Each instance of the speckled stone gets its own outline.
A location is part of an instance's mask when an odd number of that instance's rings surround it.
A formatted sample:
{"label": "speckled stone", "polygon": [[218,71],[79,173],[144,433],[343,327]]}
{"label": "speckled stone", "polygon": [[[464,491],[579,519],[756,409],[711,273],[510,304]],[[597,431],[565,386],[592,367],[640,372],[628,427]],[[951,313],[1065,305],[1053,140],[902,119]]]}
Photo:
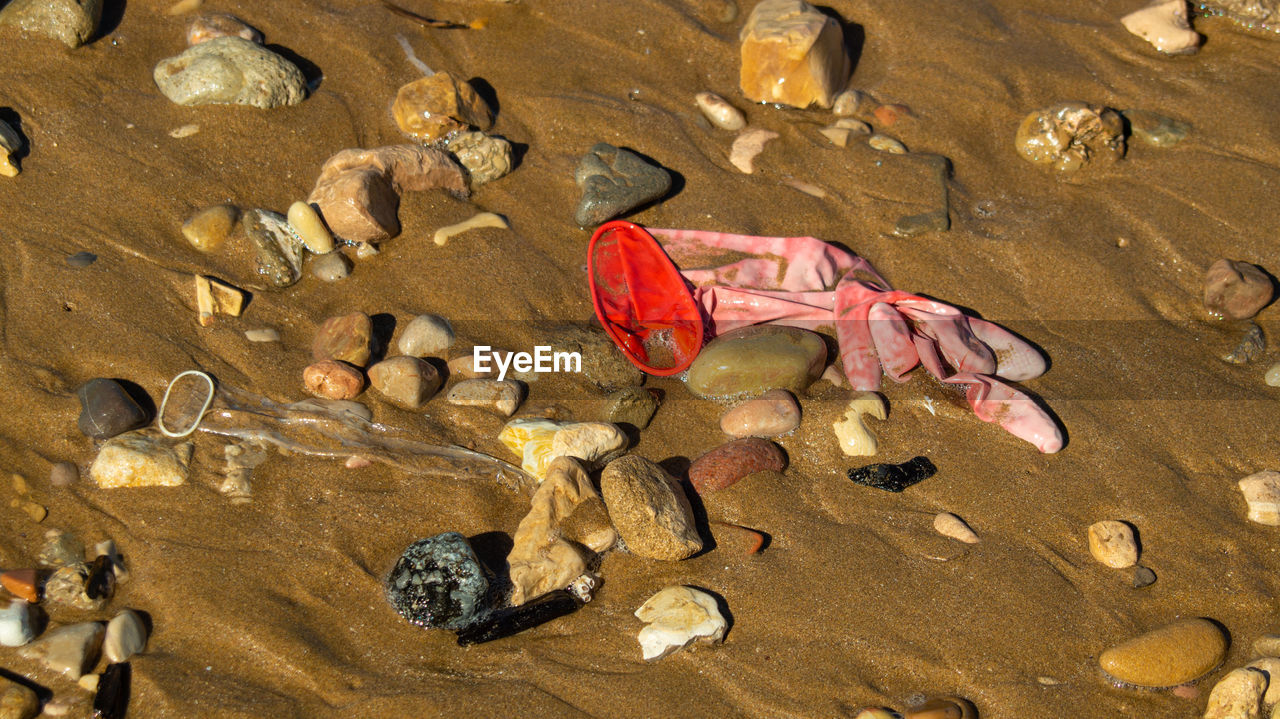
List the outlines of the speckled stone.
{"label": "speckled stone", "polygon": [[179,105],[228,104],[245,105],[266,109],[301,103],[306,97],[306,81],[301,71],[292,62],[254,42],[235,36],[223,36],[190,47],[179,55],[162,60],[156,65],[153,75],[155,83],[167,98]]}
{"label": "speckled stone", "polygon": [[661,466],[636,455],[627,455],[606,465],[601,477],[601,489],[610,517],[629,550],[639,556],[672,561],[686,558],[702,550],[703,543],[696,531],[691,506],[679,484]]}
{"label": "speckled stone", "polygon": [[483,608],[483,600],[488,589],[488,582],[478,559],[465,537],[455,532],[449,532],[416,541],[405,550],[386,581],[387,595],[395,610],[412,623],[429,628],[462,629],[472,622]]}
{"label": "speckled stone", "polygon": [[355,312],[350,314],[327,319],[317,331],[312,344],[312,356],[315,361],[330,360],[339,360],[363,368],[368,362],[371,355],[371,343],[373,330],[371,317],[362,312]]}
{"label": "speckled stone", "polygon": [[706,494],[726,488],[748,475],[763,471],[781,472],[785,467],[786,461],[779,447],[770,441],[756,437],[748,437],[726,443],[706,453],[693,462],[689,469],[689,480],[699,494]]}
{"label": "speckled stone", "polygon": [[256,251],[257,273],[274,288],[286,288],[300,280],[304,254],[304,247],[301,241],[291,229],[285,216],[269,210],[251,209],[244,213],[241,224],[247,238]]}
{"label": "speckled stone", "polygon": [[35,692],[31,688],[13,681],[5,677],[0,677],[0,719],[32,719],[40,713],[40,702]]}
{"label": "speckled stone", "polygon": [[0,10],[0,25],[14,26],[25,32],[47,36],[59,40],[72,49],[87,43],[94,35],[101,18],[104,0],[12,0]]}
{"label": "speckled stone", "polygon": [[1171,687],[1190,682],[1207,674],[1222,663],[1228,647],[1227,639],[1216,624],[1202,617],[1178,621],[1142,634],[1104,651],[1098,660],[1104,672],[1114,680],[1124,684],[1149,688]]}
{"label": "speckled stone", "polygon": [[605,414],[607,422],[619,425],[627,425],[640,429],[646,428],[649,424],[658,408],[658,401],[651,391],[638,387],[628,387],[613,393],[607,399],[607,406]]}
{"label": "speckled stone", "polygon": [[597,143],[583,156],[575,173],[575,181],[582,190],[582,196],[573,219],[582,227],[595,226],[665,195],[671,186],[671,174],[647,162],[634,153],[606,143]]}

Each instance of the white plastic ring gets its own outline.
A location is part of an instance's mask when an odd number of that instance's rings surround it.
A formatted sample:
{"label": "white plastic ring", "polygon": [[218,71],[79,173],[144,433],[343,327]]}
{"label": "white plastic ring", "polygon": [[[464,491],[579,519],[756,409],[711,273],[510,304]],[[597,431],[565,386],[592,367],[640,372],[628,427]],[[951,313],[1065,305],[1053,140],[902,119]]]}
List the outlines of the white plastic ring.
{"label": "white plastic ring", "polygon": [[[198,427],[205,413],[211,406],[215,392],[215,384],[213,378],[207,373],[197,370],[189,370],[181,373],[173,378],[166,389],[157,418],[157,426],[164,435],[173,438],[181,438],[192,434]],[[188,375],[197,375],[205,379],[208,385],[208,393],[204,403],[191,426],[182,432],[175,432],[165,427],[164,422],[165,410],[173,387],[179,380]]]}

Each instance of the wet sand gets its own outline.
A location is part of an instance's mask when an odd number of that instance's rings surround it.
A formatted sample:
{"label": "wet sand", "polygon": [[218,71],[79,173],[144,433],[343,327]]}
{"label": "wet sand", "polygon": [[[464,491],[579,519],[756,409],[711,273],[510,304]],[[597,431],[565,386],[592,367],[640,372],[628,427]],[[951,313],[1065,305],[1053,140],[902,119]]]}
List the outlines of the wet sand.
{"label": "wet sand", "polygon": [[[1277,391],[1261,381],[1276,352],[1248,366],[1220,362],[1242,330],[1208,325],[1200,300],[1202,272],[1220,256],[1280,269],[1278,40],[1212,17],[1195,23],[1208,40],[1198,56],[1163,58],[1118,24],[1131,4],[997,0],[969,3],[829,2],[864,38],[850,85],[917,114],[888,130],[913,150],[951,158],[951,232],[894,238],[897,217],[927,210],[938,189],[921,159],[832,146],[818,133],[831,114],[748,105],[737,92],[737,32],[750,4],[726,22],[727,2],[403,3],[431,17],[490,20],[484,31],[425,30],[369,1],[205,2],[204,10],[235,13],[324,74],[312,97],[292,108],[175,107],[152,84],[154,63],[183,50],[185,19],[164,16],[167,0],[131,0],[106,37],[78,50],[0,30],[0,107],[15,110],[31,149],[16,180],[0,178],[2,317],[0,467],[26,476],[50,517],[39,526],[15,508],[0,514],[0,567],[30,566],[48,526],[119,543],[133,575],[111,605],[147,611],[156,627],[146,655],[136,659],[130,716],[842,716],[867,703],[903,707],[914,694],[967,696],[988,717],[1199,717],[1204,701],[1111,688],[1099,675],[1095,657],[1109,645],[1179,617],[1212,616],[1232,633],[1228,669],[1248,660],[1252,638],[1278,628],[1276,530],[1249,523],[1235,480],[1276,464]],[[407,544],[450,529],[474,538],[482,555],[500,563],[528,499],[494,484],[426,478],[299,457],[275,457],[254,472],[254,503],[235,507],[218,494],[220,443],[200,435],[191,482],[179,489],[55,489],[46,482],[51,463],[69,459],[86,471],[96,449],[76,428],[75,387],[94,376],[128,378],[159,398],[169,377],[192,367],[278,400],[299,399],[312,333],[326,317],[358,310],[406,320],[425,311],[450,317],[462,341],[529,349],[556,324],[591,317],[583,267],[588,233],[572,224],[577,158],[598,141],[633,148],[680,175],[671,196],[630,218],[651,226],[818,237],[856,250],[896,286],[970,308],[1034,341],[1052,359],[1049,373],[1024,385],[1050,405],[1068,431],[1068,447],[1051,457],[943,402],[936,418],[921,401],[946,392],[925,378],[886,387],[891,419],[878,427],[883,462],[929,455],[940,473],[897,496],[850,484],[830,426],[846,394],[821,382],[803,399],[804,425],[781,442],[793,461],[785,476],[757,476],[705,499],[705,516],[767,531],[771,544],[755,558],[713,550],[676,564],[608,554],[598,598],[572,617],[505,641],[460,650],[450,633],[421,630],[400,619],[383,598],[382,579]],[[308,278],[282,293],[258,289],[244,317],[198,327],[189,275],[230,273],[185,243],[178,229],[194,209],[219,202],[281,210],[308,193],[324,159],[340,149],[404,142],[388,112],[397,87],[419,76],[394,38],[402,33],[429,66],[486,81],[498,98],[496,132],[525,147],[518,169],[461,203],[440,193],[407,194],[399,210],[404,232],[338,284]],[[1024,114],[1061,100],[1152,110],[1193,124],[1191,138],[1168,150],[1132,142],[1125,161],[1063,178],[1025,163],[1011,145]],[[642,662],[632,612],[654,592],[674,582],[701,586],[724,597],[733,620],[725,645]],[[633,452],[677,467],[720,443],[718,404],[693,399],[678,381],[649,379],[668,398]],[[376,419],[504,457],[497,418],[447,407],[442,396],[417,415],[369,398]],[[1085,527],[1108,517],[1134,523],[1157,584],[1140,591],[1088,555]],[[715,90],[746,111],[751,125],[780,132],[745,176],[727,163],[731,134],[708,127],[692,102],[700,90]],[[530,405],[596,418],[603,396],[574,377],[545,377],[532,385]],[[483,209],[508,216],[513,229],[468,232],[437,248],[430,233]],[[932,532],[933,513],[958,513],[984,540],[967,549]],[[64,694],[75,688],[4,649],[0,665]],[[244,329],[277,327],[282,344],[250,344]],[[85,249],[99,259],[74,270],[63,259]],[[1257,319],[1271,337],[1280,333],[1274,306]],[[825,200],[795,191],[788,179],[823,187]],[[200,132],[178,140],[168,133],[190,123]]]}

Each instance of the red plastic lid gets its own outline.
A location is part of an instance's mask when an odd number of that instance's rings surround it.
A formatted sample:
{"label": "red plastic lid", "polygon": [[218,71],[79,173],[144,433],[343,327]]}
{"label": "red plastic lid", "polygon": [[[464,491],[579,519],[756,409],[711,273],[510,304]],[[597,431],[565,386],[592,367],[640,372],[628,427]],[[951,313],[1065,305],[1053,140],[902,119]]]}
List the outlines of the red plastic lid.
{"label": "red plastic lid", "polygon": [[632,363],[647,373],[660,376],[673,375],[687,369],[701,349],[703,337],[702,314],[680,273],[654,238],[641,227],[626,221],[612,221],[599,227],[593,235],[588,250],[588,279],[596,315],[609,335]]}

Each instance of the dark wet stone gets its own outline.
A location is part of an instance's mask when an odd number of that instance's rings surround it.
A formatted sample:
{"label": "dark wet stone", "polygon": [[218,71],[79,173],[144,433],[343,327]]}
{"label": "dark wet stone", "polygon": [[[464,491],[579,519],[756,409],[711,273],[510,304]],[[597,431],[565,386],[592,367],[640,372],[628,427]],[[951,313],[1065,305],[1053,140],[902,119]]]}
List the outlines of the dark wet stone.
{"label": "dark wet stone", "polygon": [[1191,131],[1191,125],[1156,113],[1143,110],[1127,110],[1122,113],[1129,122],[1131,133],[1145,143],[1157,147],[1168,147],[1176,144],[1186,138]]}
{"label": "dark wet stone", "polygon": [[1133,575],[1132,584],[1135,589],[1142,589],[1154,584],[1157,578],[1155,573],[1151,569],[1137,564],[1134,569]]}
{"label": "dark wet stone", "polygon": [[903,237],[912,237],[932,231],[946,231],[950,229],[949,214],[944,208],[919,214],[900,217],[896,224],[894,234]]}
{"label": "dark wet stone", "polygon": [[297,282],[301,275],[303,248],[301,240],[292,232],[284,215],[269,210],[253,209],[243,213],[242,224],[246,235],[257,252],[258,273],[272,285],[279,288],[288,287]]}
{"label": "dark wet stone", "polygon": [[849,479],[857,484],[893,492],[900,492],[909,487],[934,475],[937,470],[935,466],[927,457],[919,456],[901,464],[874,464],[848,470]]}
{"label": "dark wet stone", "polygon": [[149,418],[147,414],[119,383],[112,379],[94,378],[77,389],[77,396],[83,408],[78,420],[79,430],[87,436],[97,439],[107,439],[145,425]]}
{"label": "dark wet stone", "polygon": [[88,573],[85,583],[85,594],[92,599],[101,599],[110,598],[114,591],[115,579],[114,567],[110,557],[104,555],[96,557],[89,566]]}
{"label": "dark wet stone", "polygon": [[488,589],[488,582],[477,557],[466,539],[456,532],[448,532],[414,542],[405,550],[387,580],[387,596],[394,608],[409,621],[424,627],[460,630],[472,622],[481,610],[481,602]]}
{"label": "dark wet stone", "polygon": [[70,266],[77,269],[86,267],[97,261],[97,255],[86,251],[82,251],[66,257],[66,263]]}
{"label": "dark wet stone", "polygon": [[126,714],[129,699],[131,667],[127,661],[108,665],[99,678],[97,690],[93,704],[93,718],[98,719],[123,719]]}
{"label": "dark wet stone", "polygon": [[535,627],[573,612],[582,606],[582,602],[565,590],[555,590],[520,606],[496,611],[483,621],[458,632],[458,646],[466,646],[501,639]]}
{"label": "dark wet stone", "polygon": [[606,414],[606,421],[616,424],[626,424],[639,429],[645,429],[649,424],[658,407],[658,401],[650,391],[639,387],[628,387],[613,393],[607,398],[608,404]]}
{"label": "dark wet stone", "polygon": [[597,143],[584,155],[575,172],[575,180],[583,193],[575,215],[577,223],[584,227],[597,225],[665,195],[671,186],[671,176],[666,170],[647,163],[634,153],[603,143]]}

